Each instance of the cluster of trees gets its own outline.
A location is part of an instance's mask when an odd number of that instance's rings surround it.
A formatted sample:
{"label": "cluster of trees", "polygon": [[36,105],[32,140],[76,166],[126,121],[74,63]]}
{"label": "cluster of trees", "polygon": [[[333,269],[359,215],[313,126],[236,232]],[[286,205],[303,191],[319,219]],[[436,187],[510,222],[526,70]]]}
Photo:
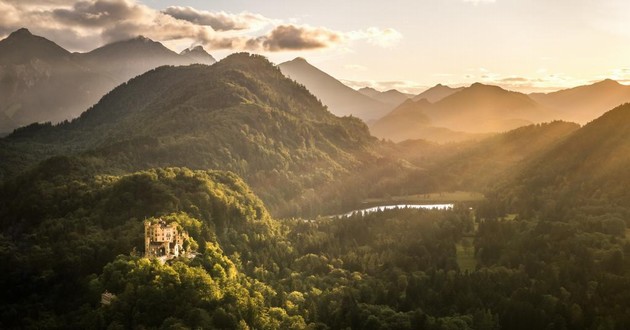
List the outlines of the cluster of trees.
{"label": "cluster of trees", "polygon": [[[235,174],[213,171],[193,171],[182,168],[155,169],[122,176],[96,176],[78,159],[61,157],[53,159],[1,186],[0,283],[5,290],[0,303],[0,325],[4,327],[53,328],[68,327],[91,328],[197,328],[323,329],[352,328],[381,329],[475,329],[588,328],[619,329],[630,326],[627,286],[630,282],[630,245],[625,236],[625,213],[601,215],[583,213],[569,220],[549,217],[529,218],[500,215],[486,203],[459,205],[451,211],[404,209],[332,218],[273,220],[262,203]],[[192,237],[191,245],[199,252],[194,259],[180,258],[164,264],[143,257],[143,219],[153,217],[178,222]],[[474,270],[460,270],[457,245],[472,237],[478,267]],[[101,305],[101,294],[107,292],[115,295],[110,304]]]}

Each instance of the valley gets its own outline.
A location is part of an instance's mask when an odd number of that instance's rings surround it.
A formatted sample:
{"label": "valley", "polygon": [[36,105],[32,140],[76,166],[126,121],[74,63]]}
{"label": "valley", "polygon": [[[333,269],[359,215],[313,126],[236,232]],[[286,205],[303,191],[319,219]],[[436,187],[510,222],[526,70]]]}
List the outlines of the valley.
{"label": "valley", "polygon": [[[630,86],[609,79],[547,93],[525,93],[481,82],[449,87],[440,83],[416,93],[394,89],[352,88],[300,57],[277,64],[254,52],[233,52],[217,60],[198,45],[177,52],[147,37],[122,38],[86,52],[71,52],[49,40],[19,28],[0,42],[0,133],[0,205],[0,329],[624,329],[630,327],[630,192]],[[210,20],[217,35],[230,26],[218,25],[217,18],[182,7],[170,7],[158,16],[174,25],[176,12],[191,21]],[[285,47],[297,53],[295,38],[272,42],[273,34],[244,42],[249,48],[257,41],[267,50]],[[369,32],[333,36],[311,40],[307,45],[357,38]],[[278,25],[280,37],[294,30],[289,25]],[[97,15],[79,16],[94,25]],[[266,20],[250,13],[247,20]],[[223,12],[221,20],[234,18]]]}

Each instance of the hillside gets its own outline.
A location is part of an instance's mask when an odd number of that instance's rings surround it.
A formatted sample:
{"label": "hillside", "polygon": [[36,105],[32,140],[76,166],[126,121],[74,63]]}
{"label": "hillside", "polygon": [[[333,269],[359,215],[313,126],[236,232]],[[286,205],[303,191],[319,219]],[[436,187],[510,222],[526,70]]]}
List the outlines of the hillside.
{"label": "hillside", "polygon": [[524,94],[505,90],[500,87],[475,83],[469,87],[444,98],[425,111],[428,117],[433,121],[434,125],[448,128],[454,130],[473,133],[501,132],[530,124],[557,119],[558,115],[537,103]]}
{"label": "hillside", "polygon": [[95,71],[112,79],[112,85],[110,89],[130,79],[151,69],[164,65],[186,65],[194,63],[209,64],[216,62],[213,57],[208,54],[200,47],[190,50],[185,50],[180,54],[175,53],[160,43],[142,36],[135,38],[111,43],[86,53],[77,55],[80,60]]}
{"label": "hillside", "polygon": [[19,29],[0,42],[0,134],[9,132],[16,128],[36,122],[59,122],[72,119],[94,104],[106,93],[116,86],[141,73],[162,65],[182,65],[196,63],[212,64],[215,60],[201,49],[179,55],[169,50],[161,44],[142,37],[109,44],[87,53],[71,53],[49,40],[32,34],[26,29]]}
{"label": "hillside", "polygon": [[630,195],[627,188],[630,183],[630,104],[625,104],[610,111],[578,130],[564,141],[531,162],[514,181],[509,181],[504,184],[503,191],[511,191],[505,201],[509,207],[527,214],[535,212],[549,212],[555,214],[570,214],[569,210],[597,206],[589,212],[596,212],[608,210],[612,212],[617,207],[630,208]]}
{"label": "hillside", "polygon": [[329,111],[338,116],[347,116],[351,115],[359,118],[367,122],[377,119],[385,115],[391,107],[367,96],[345,85],[338,80],[310,64],[304,58],[297,58],[293,60],[279,64],[278,66],[283,73],[292,79],[303,85],[318,98],[328,107]]}
{"label": "hillside", "polygon": [[457,92],[461,91],[465,87],[454,88],[440,84],[436,84],[438,85],[432,87],[421,93],[413,97],[413,101],[418,101],[422,99],[425,99],[432,103],[437,102]]}
{"label": "hillside", "polygon": [[[255,267],[272,267],[276,265],[270,255],[284,255],[283,250],[273,247],[279,243],[277,224],[269,215],[261,202],[235,174],[215,171],[193,171],[181,168],[153,169],[121,176],[93,176],[89,171],[90,164],[77,159],[58,156],[0,186],[0,232],[2,271],[0,278],[2,285],[0,324],[3,328],[84,328],[97,325],[92,317],[100,318],[106,323],[129,322],[158,326],[169,316],[182,318],[194,307],[208,307],[208,303],[221,304],[222,310],[235,315],[259,315],[247,317],[247,322],[256,327],[267,327],[265,323],[278,317],[264,311],[271,297],[265,293],[249,294],[246,288],[252,280],[246,274],[252,274]],[[193,262],[182,258],[166,265],[140,257],[144,250],[143,221],[160,219],[175,224],[190,234],[185,244],[190,251],[198,253]],[[99,310],[101,295],[104,291],[117,295],[110,309]],[[247,304],[227,301],[224,296],[257,301]],[[120,316],[127,314],[126,301],[133,305],[134,315],[127,318]],[[237,254],[245,261],[236,265],[227,256]],[[179,308],[160,308],[176,301]],[[129,289],[138,290],[138,295],[128,293]]]}
{"label": "hillside", "polygon": [[425,99],[414,101],[409,99],[393,110],[388,114],[371,125],[370,130],[373,135],[380,138],[389,139],[395,142],[398,142],[410,139],[421,139],[441,143],[462,141],[478,137],[478,135],[454,131],[447,128],[433,126],[431,119],[424,113],[433,105]]}
{"label": "hillside", "polygon": [[8,161],[1,164],[4,178],[11,177],[24,168],[48,157],[60,154],[79,154],[89,159],[105,172],[114,173],[160,166],[184,166],[196,169],[208,168],[230,170],[242,176],[274,211],[297,211],[305,200],[301,193],[306,189],[317,187],[323,189],[337,180],[340,174],[353,171],[361,166],[360,157],[372,158],[369,151],[375,139],[371,137],[365,124],[355,118],[338,118],[328,112],[322,104],[303,87],[288,79],[274,66],[262,57],[240,53],[232,55],[212,66],[162,67],[146,73],[116,88],[73,122],[55,126],[38,125],[22,129],[0,141],[0,152]]}
{"label": "hillside", "polygon": [[71,118],[72,114],[78,115],[80,109],[84,110],[98,99],[93,90],[104,78],[91,70],[76,60],[75,56],[56,44],[44,38],[32,35],[27,29],[21,29],[12,33],[4,40],[0,41],[0,133],[6,133],[20,126],[39,121],[60,121]]}
{"label": "hillside", "polygon": [[469,142],[450,147],[456,150],[451,155],[440,160],[430,171],[431,175],[437,178],[443,185],[442,189],[449,191],[457,190],[472,191],[487,191],[494,187],[500,182],[508,181],[520,174],[524,167],[529,166],[531,160],[555,148],[580,128],[577,124],[559,121],[554,122],[525,126],[475,142]]}
{"label": "hillside", "polygon": [[399,105],[410,98],[413,95],[403,93],[395,89],[384,91],[379,91],[373,88],[365,87],[358,90],[361,93],[365,95],[382,103],[387,104],[394,107]]}
{"label": "hillside", "polygon": [[599,117],[607,111],[624,103],[630,102],[630,86],[623,85],[613,80],[608,79],[589,85],[576,87],[545,94],[540,93],[530,94],[531,98],[543,105],[555,109],[562,114],[563,118],[581,123],[585,123]]}

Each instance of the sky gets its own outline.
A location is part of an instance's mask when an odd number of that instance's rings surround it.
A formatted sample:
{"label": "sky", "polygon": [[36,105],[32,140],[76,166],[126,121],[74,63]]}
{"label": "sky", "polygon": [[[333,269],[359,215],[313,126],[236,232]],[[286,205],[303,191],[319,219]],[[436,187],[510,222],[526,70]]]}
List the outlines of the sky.
{"label": "sky", "polygon": [[476,82],[499,85],[505,88],[525,92],[544,92],[586,84],[609,78],[630,84],[630,1],[624,0],[397,0],[381,1],[359,0],[278,1],[274,0],[186,0],[0,0],[0,38],[21,27],[56,42],[70,51],[88,51],[106,43],[142,35],[162,43],[176,51],[195,45],[201,45],[218,59],[237,51],[246,51],[266,55],[272,62],[279,63],[299,56],[354,88],[367,86],[382,90],[394,88],[408,93],[417,93],[438,83],[461,87]]}

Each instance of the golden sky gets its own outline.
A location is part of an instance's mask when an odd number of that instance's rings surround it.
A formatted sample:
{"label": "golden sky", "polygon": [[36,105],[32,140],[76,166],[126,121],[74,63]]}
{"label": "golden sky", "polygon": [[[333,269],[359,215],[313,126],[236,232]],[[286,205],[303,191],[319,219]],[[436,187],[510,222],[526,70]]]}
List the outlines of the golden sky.
{"label": "golden sky", "polygon": [[131,0],[0,0],[0,35],[4,36],[20,27],[27,27],[34,33],[48,38],[71,50],[86,51],[111,41],[132,37],[141,34],[158,41],[177,51],[194,44],[201,44],[219,59],[234,51],[247,51],[261,53],[278,63],[299,56],[305,57],[313,64],[354,87],[371,86],[382,90],[393,88],[414,93],[438,83],[459,86],[478,81],[527,92],[559,89],[611,78],[630,83],[630,0],[445,0],[335,1],[329,0],[307,1],[302,0],[284,1],[219,0],[215,1]]}

